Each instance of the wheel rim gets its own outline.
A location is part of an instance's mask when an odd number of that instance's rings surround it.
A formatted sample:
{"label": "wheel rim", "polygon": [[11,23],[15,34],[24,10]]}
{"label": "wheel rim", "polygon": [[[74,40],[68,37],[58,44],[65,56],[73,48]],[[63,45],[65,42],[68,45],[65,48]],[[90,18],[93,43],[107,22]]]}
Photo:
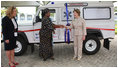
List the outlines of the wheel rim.
{"label": "wheel rim", "polygon": [[22,44],[18,41],[16,41],[17,47],[16,49],[15,47],[15,53],[16,53],[20,52],[22,48]]}
{"label": "wheel rim", "polygon": [[86,50],[89,51],[94,51],[96,49],[97,45],[96,41],[91,39],[87,41],[85,45]]}

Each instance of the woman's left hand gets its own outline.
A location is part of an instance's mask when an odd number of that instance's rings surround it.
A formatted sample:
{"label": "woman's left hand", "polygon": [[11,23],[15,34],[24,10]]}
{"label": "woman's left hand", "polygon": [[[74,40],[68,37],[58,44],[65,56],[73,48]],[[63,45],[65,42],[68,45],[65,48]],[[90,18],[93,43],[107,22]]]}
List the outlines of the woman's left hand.
{"label": "woman's left hand", "polygon": [[55,31],[53,31],[53,34],[55,34]]}
{"label": "woman's left hand", "polygon": [[85,36],[84,35],[82,39],[85,40]]}

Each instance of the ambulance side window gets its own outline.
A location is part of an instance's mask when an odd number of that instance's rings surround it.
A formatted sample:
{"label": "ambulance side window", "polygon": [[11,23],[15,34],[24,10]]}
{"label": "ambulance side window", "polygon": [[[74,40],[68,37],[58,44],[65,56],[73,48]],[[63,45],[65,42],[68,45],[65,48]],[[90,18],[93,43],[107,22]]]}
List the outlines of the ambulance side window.
{"label": "ambulance side window", "polygon": [[49,9],[50,11],[50,17],[53,23],[54,22],[56,21],[56,13],[55,9]]}
{"label": "ambulance side window", "polygon": [[83,9],[83,18],[87,20],[104,20],[112,18],[111,17],[111,9],[108,7],[86,7],[84,8]]}
{"label": "ambulance side window", "polygon": [[[49,9],[50,11],[50,17],[53,23],[54,22],[56,21],[56,13],[55,9]],[[41,22],[42,16],[42,11],[39,11],[39,13],[36,17],[36,22]]]}

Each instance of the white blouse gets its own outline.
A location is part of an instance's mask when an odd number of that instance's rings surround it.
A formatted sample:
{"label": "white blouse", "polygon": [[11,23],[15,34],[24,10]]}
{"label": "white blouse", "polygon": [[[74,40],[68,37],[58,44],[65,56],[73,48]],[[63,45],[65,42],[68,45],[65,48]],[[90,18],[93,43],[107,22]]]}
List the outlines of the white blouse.
{"label": "white blouse", "polygon": [[12,19],[11,19],[14,25],[15,29],[17,28],[17,25],[15,20],[14,19],[13,17]]}
{"label": "white blouse", "polygon": [[[15,29],[19,28],[18,27],[14,18],[11,19],[13,23]],[[16,36],[17,38],[18,34],[17,32],[16,32],[14,32],[14,36]]]}

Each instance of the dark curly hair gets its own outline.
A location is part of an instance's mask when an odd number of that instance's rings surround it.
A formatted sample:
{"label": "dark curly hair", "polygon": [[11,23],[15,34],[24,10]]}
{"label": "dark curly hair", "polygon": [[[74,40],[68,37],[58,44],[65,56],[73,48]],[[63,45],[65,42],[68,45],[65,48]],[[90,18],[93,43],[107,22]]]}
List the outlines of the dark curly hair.
{"label": "dark curly hair", "polygon": [[47,7],[46,9],[42,10],[42,19],[45,15],[45,14],[49,12],[49,9]]}

